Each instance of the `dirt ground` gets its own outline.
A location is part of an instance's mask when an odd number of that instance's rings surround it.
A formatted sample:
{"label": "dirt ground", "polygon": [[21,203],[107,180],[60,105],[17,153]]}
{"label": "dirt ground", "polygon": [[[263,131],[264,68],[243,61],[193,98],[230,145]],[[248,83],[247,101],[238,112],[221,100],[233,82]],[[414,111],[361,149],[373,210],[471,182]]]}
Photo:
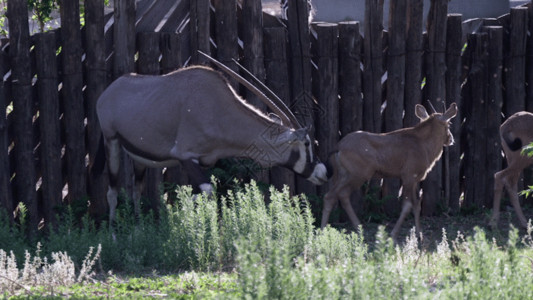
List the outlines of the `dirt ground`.
{"label": "dirt ground", "polygon": [[[489,228],[488,223],[490,219],[492,210],[488,209],[478,212],[470,214],[446,215],[427,217],[421,217],[421,224],[423,236],[422,247],[430,251],[435,249],[437,244],[441,242],[442,238],[442,230],[444,227],[449,242],[457,238],[459,231],[464,237],[473,236],[475,226],[483,229],[486,233],[487,239],[495,239],[499,245],[504,245],[508,238],[508,234],[511,226],[518,228],[521,237],[528,233],[524,229],[520,229],[518,220],[512,206],[502,205],[500,215],[498,230],[493,231]],[[395,217],[388,219],[380,223],[376,222],[365,222],[362,217],[363,227],[363,231],[365,240],[371,243],[375,241],[375,237],[379,226],[385,225],[387,233],[390,233],[396,221]],[[398,242],[403,243],[410,234],[411,228],[414,228],[414,219],[411,214],[403,224],[399,235]],[[533,208],[528,206],[522,206],[526,219],[533,219]],[[349,232],[354,230],[350,222],[339,224],[331,224],[337,228],[342,228]]]}

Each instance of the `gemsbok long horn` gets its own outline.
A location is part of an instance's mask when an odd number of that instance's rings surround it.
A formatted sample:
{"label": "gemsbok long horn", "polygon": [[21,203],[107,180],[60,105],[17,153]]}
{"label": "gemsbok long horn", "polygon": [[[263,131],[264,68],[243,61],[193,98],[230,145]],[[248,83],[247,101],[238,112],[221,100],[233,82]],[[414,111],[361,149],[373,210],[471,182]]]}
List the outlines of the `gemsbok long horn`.
{"label": "gemsbok long horn", "polygon": [[245,79],[240,75],[219,61],[205,53],[199,50],[196,51],[201,54],[207,58],[222,70],[228,74],[236,80],[247,88],[264,102],[274,113],[278,114],[281,119],[288,124],[295,127],[296,130],[302,128],[299,123],[295,123],[288,117],[287,113],[281,110],[278,105],[269,98],[260,90]]}
{"label": "gemsbok long horn", "polygon": [[275,100],[277,105],[281,107],[287,111],[287,114],[290,119],[301,128],[302,128],[301,124],[299,122],[292,112],[280,98],[269,88],[261,81],[255,76],[247,69],[236,60],[232,59],[237,66],[242,70],[250,77],[251,77],[255,84],[259,85],[262,89],[269,93],[270,97]]}

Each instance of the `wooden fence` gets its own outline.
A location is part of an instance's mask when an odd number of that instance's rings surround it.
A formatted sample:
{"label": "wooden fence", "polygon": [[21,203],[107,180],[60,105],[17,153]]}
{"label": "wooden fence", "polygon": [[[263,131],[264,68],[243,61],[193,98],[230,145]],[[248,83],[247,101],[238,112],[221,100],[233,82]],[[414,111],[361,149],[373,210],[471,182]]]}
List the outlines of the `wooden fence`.
{"label": "wooden fence", "polygon": [[[28,208],[30,228],[37,228],[41,220],[54,223],[55,208],[66,202],[90,200],[90,212],[103,217],[106,212],[106,179],[89,177],[88,168],[95,155],[100,135],[95,113],[96,99],[111,81],[124,73],[163,74],[188,64],[205,63],[196,53],[197,49],[209,53],[237,71],[232,59],[238,59],[286,102],[303,124],[312,126],[311,135],[316,138],[318,155],[325,161],[339,139],[349,132],[361,129],[377,133],[415,125],[414,105],[429,100],[439,109],[455,101],[461,109],[452,126],[456,144],[446,149],[442,159],[423,183],[423,215],[432,215],[444,210],[456,212],[463,208],[492,207],[492,176],[503,164],[498,129],[502,121],[516,111],[533,109],[533,50],[531,7],[513,8],[510,13],[497,19],[480,21],[484,26],[475,33],[462,32],[463,24],[460,15],[447,15],[447,0],[433,0],[427,20],[422,19],[422,0],[391,0],[390,27],[383,29],[383,1],[366,0],[364,29],[356,22],[308,24],[307,0],[291,0],[286,21],[261,13],[261,0],[249,0],[244,2],[215,0],[144,1],[135,9],[135,0],[115,0],[115,15],[105,15],[102,0],[85,0],[85,26],[80,29],[78,1],[63,1],[60,30],[28,36],[26,1],[12,0],[9,17],[10,41],[3,41],[0,56],[0,107],[7,112],[0,119],[0,206],[11,213],[20,201]],[[328,186],[318,188],[286,169],[274,168],[268,172],[259,172],[258,179],[279,186],[287,183],[293,192],[323,195]],[[158,184],[165,181],[187,184],[187,175],[178,167],[166,170],[152,170],[147,177],[147,199],[158,199]],[[124,154],[121,186],[130,194],[133,182],[131,165]],[[397,195],[399,183],[394,180],[385,180],[383,195]],[[387,213],[397,214],[400,203],[393,197],[386,204]],[[243,96],[252,103],[264,109],[253,96],[243,90]],[[148,201],[148,205],[156,209],[158,201]]]}

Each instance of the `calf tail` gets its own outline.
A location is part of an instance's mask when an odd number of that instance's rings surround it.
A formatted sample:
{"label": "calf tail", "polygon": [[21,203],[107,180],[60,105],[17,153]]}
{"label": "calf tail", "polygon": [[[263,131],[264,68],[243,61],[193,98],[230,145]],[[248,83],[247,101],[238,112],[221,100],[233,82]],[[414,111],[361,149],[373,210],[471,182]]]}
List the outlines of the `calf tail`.
{"label": "calf tail", "polygon": [[105,154],[104,140],[103,135],[101,135],[99,140],[97,152],[92,165],[90,169],[90,172],[93,179],[95,179],[99,177],[103,172],[105,164],[106,159]]}
{"label": "calf tail", "polygon": [[501,135],[506,144],[512,152],[520,150],[523,146],[523,141],[518,137],[513,137],[512,133],[510,131],[506,130],[502,130]]}

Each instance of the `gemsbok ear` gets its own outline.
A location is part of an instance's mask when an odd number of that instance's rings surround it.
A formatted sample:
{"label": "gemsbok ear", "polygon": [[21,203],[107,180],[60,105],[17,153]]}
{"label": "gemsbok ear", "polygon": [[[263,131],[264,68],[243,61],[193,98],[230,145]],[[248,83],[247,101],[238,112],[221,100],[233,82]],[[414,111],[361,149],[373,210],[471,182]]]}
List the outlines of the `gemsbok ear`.
{"label": "gemsbok ear", "polygon": [[457,106],[455,102],[450,105],[450,106],[443,115],[444,119],[449,120],[456,116],[457,112]]}
{"label": "gemsbok ear", "polygon": [[421,121],[425,120],[430,117],[429,116],[424,106],[420,104],[417,104],[415,107],[415,114]]}

